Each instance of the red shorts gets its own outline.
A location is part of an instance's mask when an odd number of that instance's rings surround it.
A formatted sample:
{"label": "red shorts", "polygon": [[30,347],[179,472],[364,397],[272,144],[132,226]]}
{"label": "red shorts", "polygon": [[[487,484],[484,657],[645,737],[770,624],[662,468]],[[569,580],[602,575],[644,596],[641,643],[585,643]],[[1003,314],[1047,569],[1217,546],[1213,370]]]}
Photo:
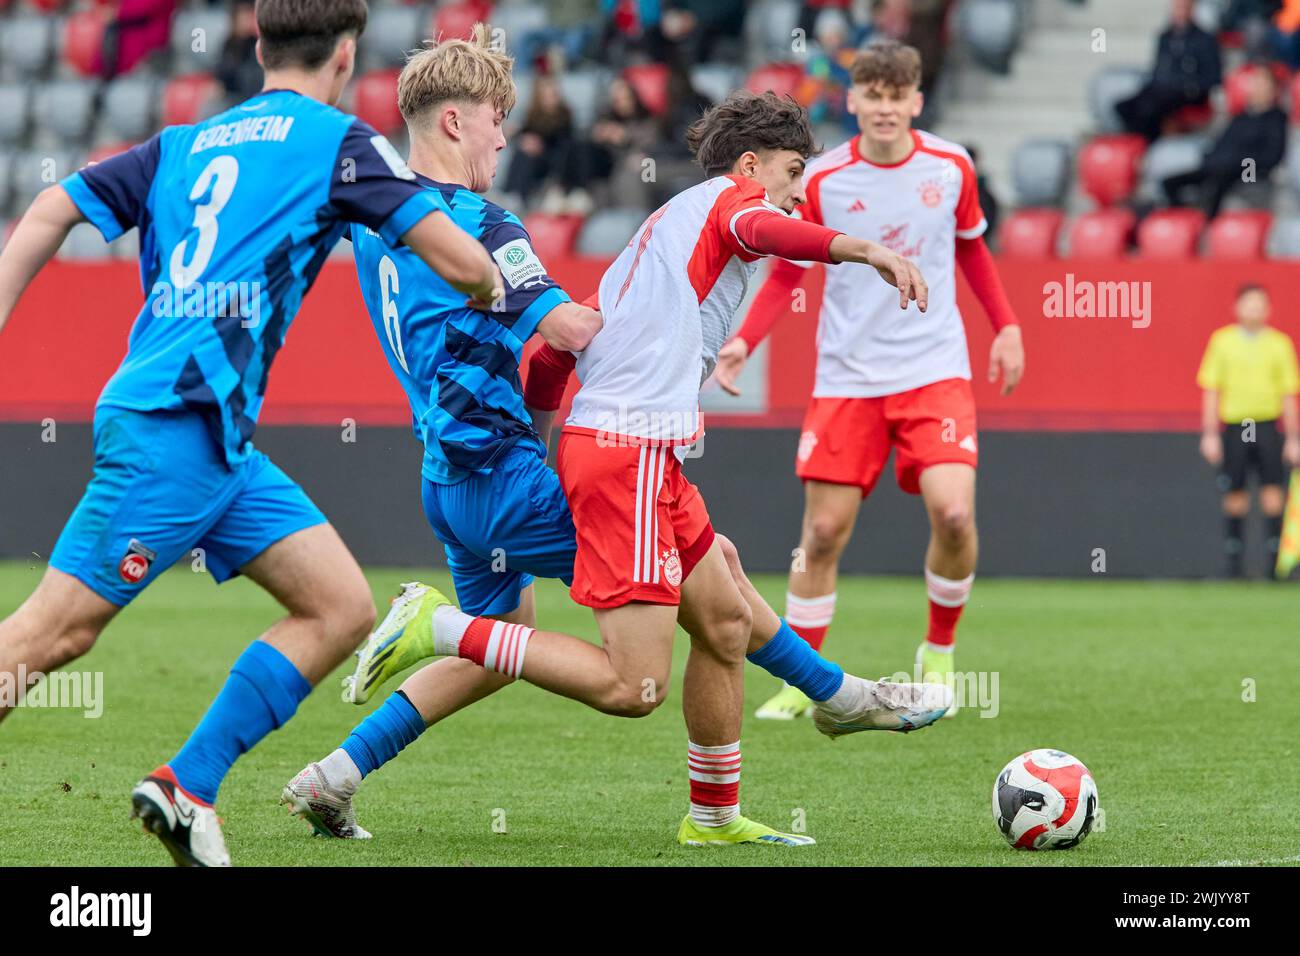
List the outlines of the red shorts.
{"label": "red shorts", "polygon": [[860,486],[864,497],[870,493],[884,469],[892,447],[896,449],[895,470],[900,489],[918,495],[920,474],[928,467],[942,463],[978,464],[975,403],[969,380],[954,377],[893,395],[869,398],[830,397],[813,398],[806,414],[797,455],[796,473],[801,479]]}
{"label": "red shorts", "polygon": [[684,478],[673,447],[619,446],[591,435],[564,431],[558,448],[558,473],[571,510],[577,539],[571,596],[577,603],[594,608],[616,608],[632,602],[679,605],[681,585],[714,542],[714,531],[698,488]]}

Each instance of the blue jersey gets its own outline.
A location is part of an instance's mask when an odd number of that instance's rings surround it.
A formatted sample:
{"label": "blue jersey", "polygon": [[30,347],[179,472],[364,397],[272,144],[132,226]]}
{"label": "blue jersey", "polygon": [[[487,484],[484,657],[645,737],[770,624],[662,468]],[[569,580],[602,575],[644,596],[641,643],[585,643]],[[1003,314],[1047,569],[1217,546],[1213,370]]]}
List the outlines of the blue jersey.
{"label": "blue jersey", "polygon": [[442,201],[453,221],[483,244],[496,261],[505,280],[505,297],[496,309],[484,312],[467,307],[465,294],[455,290],[406,248],[392,249],[368,227],[353,226],[351,235],[359,281],[368,311],[392,369],[405,390],[413,412],[415,435],[426,445],[422,473],[428,481],[452,485],[475,473],[488,473],[510,448],[524,444],[544,458],[546,450],[524,406],[519,370],[523,347],[548,312],[570,298],[549,276],[533,250],[529,236],[517,217],[464,187],[438,183],[418,175],[417,180]]}
{"label": "blue jersey", "polygon": [[127,355],[101,395],[98,404],[141,411],[188,409],[202,417],[231,468],[248,458],[270,366],[305,295],[330,250],[351,223],[363,223],[390,245],[440,203],[420,186],[393,147],[365,123],[320,102],[291,91],[266,91],[197,125],[169,127],[142,144],[67,178],[62,185],[84,216],[110,241],[134,226],[140,229],[140,268],[146,299],[131,331]]}

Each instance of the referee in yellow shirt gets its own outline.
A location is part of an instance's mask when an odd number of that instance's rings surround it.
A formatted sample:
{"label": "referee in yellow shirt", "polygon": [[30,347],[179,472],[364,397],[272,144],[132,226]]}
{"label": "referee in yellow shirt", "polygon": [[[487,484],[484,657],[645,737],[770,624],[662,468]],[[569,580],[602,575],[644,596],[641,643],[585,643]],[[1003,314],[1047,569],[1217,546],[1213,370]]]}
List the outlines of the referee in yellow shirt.
{"label": "referee in yellow shirt", "polygon": [[1259,478],[1261,510],[1265,516],[1269,574],[1276,563],[1285,505],[1286,466],[1300,469],[1300,414],[1297,409],[1300,376],[1294,344],[1288,335],[1270,326],[1271,300],[1266,288],[1248,284],[1239,290],[1235,305],[1236,323],[1216,330],[1209,340],[1196,381],[1203,392],[1201,454],[1211,465],[1221,469],[1219,479],[1225,523],[1225,547],[1229,577],[1243,576],[1243,525],[1250,508],[1247,474],[1253,470]]}

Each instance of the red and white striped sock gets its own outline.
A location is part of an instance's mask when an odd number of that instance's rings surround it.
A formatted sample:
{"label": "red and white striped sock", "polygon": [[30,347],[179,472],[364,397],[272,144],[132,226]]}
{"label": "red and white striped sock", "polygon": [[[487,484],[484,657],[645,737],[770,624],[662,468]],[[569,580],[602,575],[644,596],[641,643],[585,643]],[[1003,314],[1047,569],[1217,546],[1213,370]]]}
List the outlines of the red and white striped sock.
{"label": "red and white striped sock", "polygon": [[951,580],[938,575],[926,567],[925,577],[930,605],[929,627],[926,639],[932,650],[951,651],[955,642],[955,629],[971,591],[974,579],[974,573],[961,580]]}
{"label": "red and white striped sock", "polygon": [[834,615],[836,603],[836,592],[814,598],[803,598],[787,592],[785,620],[797,634],[805,640],[815,650],[820,650]]}
{"label": "red and white striped sock", "polygon": [[696,824],[707,827],[721,827],[739,817],[739,786],[741,762],[739,741],[731,744],[718,746],[703,746],[688,742],[688,770],[690,794],[690,815]]}
{"label": "red and white striped sock", "polygon": [[486,669],[500,673],[514,679],[521,676],[526,649],[535,629],[519,624],[512,624],[484,617],[472,617],[448,606],[438,607],[434,614],[435,648],[439,655],[456,656],[470,660]]}

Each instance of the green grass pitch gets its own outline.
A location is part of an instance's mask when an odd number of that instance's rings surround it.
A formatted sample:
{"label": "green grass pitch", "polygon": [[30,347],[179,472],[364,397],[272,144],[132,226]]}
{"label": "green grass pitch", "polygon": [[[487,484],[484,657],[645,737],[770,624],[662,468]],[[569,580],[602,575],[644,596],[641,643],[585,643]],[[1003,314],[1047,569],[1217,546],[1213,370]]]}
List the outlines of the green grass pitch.
{"label": "green grass pitch", "polygon": [[[750,816],[784,829],[802,818],[817,847],[681,848],[673,838],[686,805],[685,734],[678,701],[686,638],[678,636],[675,685],[661,710],[643,720],[612,719],[519,683],[437,726],[361,786],[358,820],[376,835],[368,842],[320,840],[276,804],[282,785],[307,762],[332,750],[367,710],[340,703],[337,674],[309,697],[293,720],[235,765],[217,804],[235,865],[990,865],[1017,866],[1300,863],[1295,824],[1300,808],[1294,773],[1300,758],[1300,682],[1295,591],[1287,586],[1096,581],[981,580],[961,627],[958,668],[999,673],[998,716],[982,718],[974,709],[915,735],[865,733],[831,743],[804,721],[786,725],[744,720],[742,808]],[[173,754],[213,697],[237,653],[278,615],[274,602],[246,581],[216,589],[203,574],[169,571],[114,623],[77,669],[103,672],[105,705],[99,720],[67,710],[21,708],[0,726],[0,865],[163,865],[170,861],[162,847],[128,822],[130,788],[137,778]],[[990,819],[990,790],[997,771],[1019,751],[1048,746],[1068,750],[1089,765],[1099,786],[1106,827],[1072,851],[1033,854],[1008,849]],[[853,672],[875,677],[909,668],[925,617],[920,579],[844,579],[827,652]],[[538,586],[542,624],[594,639],[594,620],[552,581]],[[0,613],[16,607],[36,583],[41,569],[0,564]],[[369,574],[380,603],[414,572],[386,569]],[[748,668],[747,714],[775,687],[769,675]],[[765,576],[755,583],[778,605],[785,581]],[[447,589],[443,572],[425,572]]]}

